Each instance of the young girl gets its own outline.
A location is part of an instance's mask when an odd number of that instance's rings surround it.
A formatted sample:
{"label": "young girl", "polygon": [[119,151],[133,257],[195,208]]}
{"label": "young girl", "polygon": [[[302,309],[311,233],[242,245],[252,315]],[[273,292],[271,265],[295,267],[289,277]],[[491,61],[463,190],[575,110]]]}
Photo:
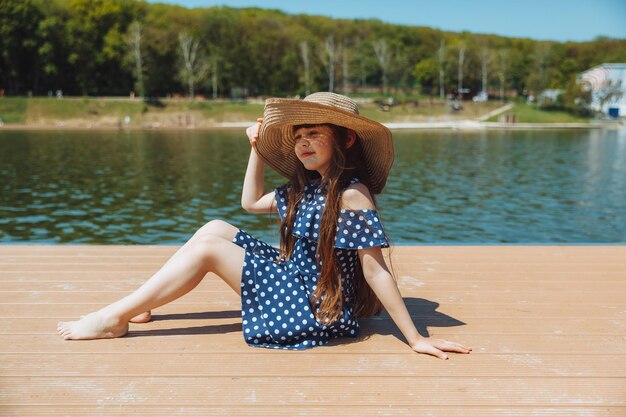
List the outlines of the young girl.
{"label": "young girl", "polygon": [[[221,278],[242,298],[242,323],[244,340],[251,346],[298,350],[322,345],[339,336],[357,337],[359,327],[357,318],[379,313],[383,305],[414,351],[448,359],[446,352],[470,353],[471,349],[450,341],[424,338],[418,334],[392,276],[387,268],[381,251],[388,243],[378,217],[373,195],[382,191],[393,161],[392,133],[381,124],[360,116],[356,103],[347,97],[332,93],[314,93],[303,100],[271,99],[267,101],[263,119],[246,131],[252,148],[243,186],[242,205],[248,212],[259,213],[279,212],[281,221],[279,250],[220,220],[211,221],[196,232],[153,277],[127,297],[73,322],[59,322],[58,331],[66,340],[120,337],[128,333],[128,321],[143,322],[149,320],[150,310],[170,302],[190,291],[211,271]],[[290,181],[266,195],[263,187],[265,162]]]}

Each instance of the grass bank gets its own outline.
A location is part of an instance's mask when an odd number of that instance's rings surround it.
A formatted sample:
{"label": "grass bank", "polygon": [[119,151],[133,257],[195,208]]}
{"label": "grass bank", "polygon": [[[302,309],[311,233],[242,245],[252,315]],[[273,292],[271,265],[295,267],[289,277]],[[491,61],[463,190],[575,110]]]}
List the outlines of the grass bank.
{"label": "grass bank", "polygon": [[150,103],[139,100],[108,98],[19,98],[5,97],[0,99],[0,118],[7,124],[13,123],[33,125],[47,125],[56,126],[60,124],[105,126],[125,123],[126,117],[130,118],[130,123],[136,125],[154,125],[171,126],[195,124],[212,124],[224,122],[255,120],[263,110],[263,105],[247,103],[176,100],[162,101]]}
{"label": "grass bank", "polygon": [[[193,127],[213,127],[222,123],[245,122],[253,121],[263,113],[263,101],[242,102],[220,101],[165,100],[149,103],[140,99],[116,98],[36,98],[2,97],[0,101],[0,118],[3,123],[39,127],[119,127],[127,125],[131,127],[160,128]],[[366,103],[360,104],[361,115],[383,123],[424,122],[437,122],[469,119],[474,120],[501,106],[499,102],[476,103],[471,101],[463,102],[463,109],[455,112],[443,100],[422,98],[395,105],[384,112],[377,103]],[[550,112],[539,110],[532,106],[517,104],[509,113],[516,114],[518,122],[538,123],[561,122],[588,122],[590,119],[578,118],[563,112]],[[497,121],[500,116],[496,116],[489,120]]]}
{"label": "grass bank", "polygon": [[[512,109],[506,112],[507,114],[514,115],[518,123],[589,123],[593,118],[581,117],[562,111],[544,110],[538,108],[536,104],[516,103]],[[486,120],[490,122],[498,122],[505,115],[498,115]]]}

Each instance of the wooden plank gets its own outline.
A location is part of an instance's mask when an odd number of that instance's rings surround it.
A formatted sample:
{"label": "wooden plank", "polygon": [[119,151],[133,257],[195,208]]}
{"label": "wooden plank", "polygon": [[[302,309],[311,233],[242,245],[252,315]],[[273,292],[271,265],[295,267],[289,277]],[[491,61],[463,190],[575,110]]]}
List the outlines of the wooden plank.
{"label": "wooden plank", "polygon": [[[64,292],[132,291],[146,281],[149,277],[133,278],[126,276],[110,279],[72,280],[50,281],[33,278],[29,280],[9,280],[0,276],[0,293],[32,291],[43,292]],[[424,290],[442,292],[463,290],[490,294],[496,292],[524,290],[527,284],[518,282],[486,280],[467,282],[462,283],[435,279],[430,278],[426,281],[402,275],[397,282],[401,292],[411,293]],[[618,290],[626,292],[626,279],[612,282],[608,280],[599,279],[591,280],[581,280],[576,283],[576,288],[570,288],[562,281],[556,281],[541,277],[537,277],[533,283],[533,291],[557,291],[586,292],[595,291],[599,286],[610,285],[610,290]],[[194,289],[194,293],[206,291],[222,291],[227,288],[221,280],[213,275],[209,275]]]}
{"label": "wooden plank", "polygon": [[180,245],[99,245],[95,244],[85,245],[36,245],[27,244],[23,245],[4,245],[0,246],[0,254],[3,256],[14,256],[19,255],[34,256],[51,255],[49,256],[59,255],[63,256],[69,254],[73,256],[95,256],[117,254],[130,255],[154,255],[165,256],[173,254],[180,248]]}
{"label": "wooden plank", "polygon": [[[233,321],[226,324],[201,324],[188,328],[173,327],[168,329],[140,330],[140,325],[132,325],[131,332],[125,337],[111,340],[83,341],[64,341],[57,335],[3,335],[0,347],[0,353],[37,353],[78,352],[109,353],[130,350],[137,352],[187,353],[248,352],[254,355],[254,351],[266,349],[250,347],[244,343],[241,331],[241,322]],[[429,328],[430,337],[452,340],[474,348],[473,354],[538,354],[558,352],[562,354],[589,354],[602,355],[608,352],[612,354],[626,354],[626,345],[624,336],[618,335],[556,335],[512,334],[508,335],[496,334],[456,334],[449,329]],[[390,329],[384,333],[378,332],[371,328],[362,325],[361,334],[357,339],[348,338],[336,339],[329,345],[313,349],[313,353],[347,353],[360,354],[364,352],[414,354],[401,335],[394,329]],[[466,355],[450,355],[453,357]]]}
{"label": "wooden plank", "polygon": [[[602,267],[612,268],[618,266],[624,266],[626,262],[622,257],[623,253],[618,255],[603,255],[602,259],[596,256],[582,259],[577,257],[562,258],[534,256],[530,259],[516,259],[497,257],[481,259],[463,259],[447,257],[433,258],[421,258],[408,254],[393,254],[392,261],[394,265],[405,267],[409,266],[423,268],[446,268],[451,266],[456,267],[470,265],[474,267],[505,267],[509,265],[513,267],[527,266],[537,268],[547,265],[563,267],[597,265],[599,260],[603,261]],[[68,254],[68,252],[55,254],[6,255],[0,247],[0,266],[15,264],[27,264],[39,263],[55,265],[66,265],[76,263],[90,265],[113,263],[122,265],[135,264],[157,265],[169,259],[176,251],[160,254],[147,254],[141,253],[129,255],[125,253],[93,254],[88,255],[82,254]]]}
{"label": "wooden plank", "polygon": [[[423,286],[418,290],[410,291],[404,288],[403,295],[407,304],[415,303],[417,299],[425,299],[442,304],[464,303],[478,305],[496,302],[506,303],[550,304],[555,302],[564,303],[583,304],[587,306],[608,305],[616,306],[624,305],[624,293],[611,289],[601,289],[591,292],[565,289],[557,292],[539,291],[532,289],[522,289],[515,291],[472,291],[468,289],[457,289],[445,291],[435,291]],[[0,294],[0,303],[7,304],[32,303],[66,303],[87,304],[110,303],[126,296],[129,291],[99,291],[93,292],[87,291],[81,292],[79,297],[74,293],[62,291],[52,293],[32,291],[24,291],[20,292],[7,292]],[[186,295],[184,299],[187,302],[202,302],[208,300],[210,294],[211,301],[234,301],[239,297],[232,291],[211,291],[210,293],[192,292]],[[222,284],[227,288],[226,284]]]}
{"label": "wooden plank", "polygon": [[356,404],[348,406],[332,404],[319,406],[309,405],[305,402],[297,406],[277,403],[269,406],[232,404],[227,406],[193,405],[168,406],[143,404],[139,405],[127,402],[100,401],[92,406],[85,406],[70,404],[9,404],[2,408],[7,417],[18,416],[38,417],[73,416],[126,416],[130,415],[151,416],[237,416],[248,417],[254,415],[281,417],[318,417],[322,415],[329,415],[333,417],[352,417],[356,415],[364,417],[377,416],[388,416],[413,417],[418,416],[441,417],[465,417],[470,416],[493,417],[526,417],[530,416],[551,417],[623,417],[626,413],[626,409],[622,407],[592,406],[566,407],[550,406],[538,407],[534,406],[496,407],[462,405],[464,406],[421,406],[417,404],[409,406],[399,406],[390,401],[373,406]]}
{"label": "wooden plank", "polygon": [[[580,270],[534,273],[510,271],[494,272],[484,272],[478,268],[473,271],[443,272],[431,271],[416,273],[412,271],[403,271],[396,268],[395,273],[399,282],[405,285],[414,281],[417,285],[426,282],[433,283],[469,285],[467,283],[488,285],[492,282],[496,284],[503,283],[525,285],[530,285],[536,282],[554,282],[556,286],[566,287],[576,285],[580,282],[597,282],[601,285],[623,284],[625,277],[623,272],[602,272],[601,269],[588,271]],[[34,281],[49,282],[89,282],[113,279],[147,280],[156,269],[148,271],[129,271],[121,270],[113,271],[103,268],[103,269],[86,273],[85,271],[56,271],[52,270],[30,271],[0,271],[0,280],[7,281],[30,282]]]}
{"label": "wooden plank", "polygon": [[[420,405],[459,406],[463,405],[484,406],[596,406],[601,403],[607,406],[625,406],[624,381],[618,378],[499,377],[450,377],[390,376],[306,377],[256,377],[253,367],[248,377],[173,377],[169,376],[129,377],[86,377],[66,376],[62,380],[52,377],[0,377],[0,385],[6,387],[0,394],[0,403],[21,404],[51,402],[89,405],[105,399],[114,402],[171,406],[189,406],[210,404],[215,406],[237,404],[257,404],[269,406],[278,403],[297,406],[309,404],[375,405],[385,403],[397,406],[413,406],[418,401]],[[440,395],[444,391],[455,395]]]}
{"label": "wooden plank", "polygon": [[[545,264],[561,265],[600,266],[624,265],[624,246],[578,247],[569,247],[563,248],[561,256],[549,247],[512,247],[504,253],[502,247],[495,246],[491,247],[472,246],[449,250],[445,247],[437,248],[428,248],[425,252],[416,247],[397,247],[392,253],[391,258],[394,265],[409,265],[426,268],[431,267],[438,268],[450,266],[459,267],[468,266],[488,268],[493,265],[528,265],[534,267],[540,267]],[[26,252],[16,255],[14,246],[0,246],[0,263],[18,263],[27,264],[36,262],[55,263],[68,263],[77,262],[82,263],[121,262],[156,263],[165,261],[181,247],[108,246],[47,246],[41,247],[25,246]]]}
{"label": "wooden plank", "polygon": [[[394,376],[447,377],[470,376],[478,378],[487,377],[530,376],[626,378],[626,355],[608,353],[603,355],[547,353],[541,354],[504,354],[459,356],[442,367],[439,361],[420,355],[403,355],[384,353],[363,353],[359,355],[344,354],[339,357],[331,353],[324,354],[301,352],[297,360],[289,361],[287,367],[284,355],[261,351],[255,353],[254,375],[271,377],[282,376],[294,376],[311,377],[323,375],[335,377],[346,376]],[[92,353],[71,352],[50,354],[36,353],[0,354],[0,375],[7,377],[44,376],[61,378],[65,376],[119,376],[123,377],[158,376],[217,376],[246,377],[251,373],[248,353],[189,353],[166,354],[128,351],[102,353],[95,359]]]}
{"label": "wooden plank", "polygon": [[[471,319],[514,318],[542,319],[547,318],[578,318],[585,317],[590,318],[623,320],[626,316],[626,312],[620,304],[590,306],[573,304],[562,307],[553,304],[519,303],[445,304],[441,304],[426,300],[411,298],[405,300],[410,314],[416,317],[432,317],[444,314],[467,324],[473,324]],[[54,303],[38,304],[24,303],[16,304],[0,303],[0,318],[8,319],[19,318],[30,318],[75,319],[82,315],[95,310],[105,305],[104,299],[102,303],[85,304],[77,303]],[[241,317],[239,299],[223,301],[218,301],[211,297],[207,297],[205,302],[188,302],[183,298],[155,310],[154,314],[165,320],[171,315],[175,315],[181,319],[186,317],[190,319],[197,317],[209,319],[214,318],[216,313],[227,312],[233,317]],[[387,317],[384,310],[379,317]]]}
{"label": "wooden plank", "polygon": [[[623,254],[625,249],[624,245],[617,244],[571,245],[525,245],[509,244],[487,245],[393,245],[391,254],[417,257],[421,256],[438,257],[465,257],[470,262],[478,256],[485,258],[491,258],[504,256],[521,258],[530,254],[557,257],[577,257],[581,255],[616,255]],[[176,251],[181,245],[101,245],[97,244],[79,245],[49,245],[25,244],[23,245],[2,245],[0,254],[6,255],[67,254],[96,255],[101,254],[122,253],[131,255],[138,254],[170,254]]]}
{"label": "wooden plank", "polygon": [[[106,270],[110,272],[149,273],[156,271],[162,266],[166,259],[143,263],[130,260],[123,261],[118,259],[117,261],[79,262],[75,260],[66,263],[41,261],[34,263],[10,262],[0,263],[0,273],[17,272],[27,272],[52,271],[61,273],[66,272],[78,272],[95,273]],[[554,272],[565,272],[591,266],[592,264],[577,265],[573,264],[554,264],[546,262],[537,264],[521,263],[517,264],[507,263],[495,264],[491,263],[472,267],[480,269],[480,273],[507,273],[514,270],[517,274],[548,274]],[[393,265],[396,270],[403,271],[409,270],[414,274],[431,272],[446,273],[468,273],[469,265],[455,265],[447,264],[427,266],[411,263]],[[609,263],[602,266],[597,273],[607,274],[614,273],[626,276],[625,265],[618,263]]]}
{"label": "wooden plank", "polygon": [[[547,265],[568,268],[572,266],[597,266],[600,260],[603,269],[626,265],[626,261],[622,257],[624,253],[617,255],[613,254],[583,257],[556,257],[536,255],[529,259],[521,259],[506,257],[500,257],[471,259],[454,257],[419,257],[409,254],[393,254],[392,259],[393,265],[401,268],[440,269],[457,268],[469,265],[473,268],[479,267],[489,269],[496,267],[505,267],[509,265],[513,267],[527,266],[537,268]],[[6,265],[42,263],[56,265],[64,265],[76,263],[88,265],[94,265],[106,263],[113,263],[123,265],[133,264],[152,265],[157,265],[168,260],[175,252],[149,254],[145,253],[129,254],[122,252],[118,254],[113,253],[103,254],[71,254],[67,252],[54,254],[8,255],[0,247],[0,269]]]}
{"label": "wooden plank", "polygon": [[[512,334],[561,335],[621,335],[626,336],[626,318],[620,320],[599,318],[573,317],[560,318],[514,317],[501,318],[494,313],[491,317],[467,318],[464,324],[449,316],[441,313],[437,315],[416,314],[410,315],[418,327],[441,328],[445,327],[447,332],[459,335],[464,334],[497,334],[508,335]],[[211,312],[206,313],[207,319],[185,319],[185,314],[180,314],[176,320],[168,320],[166,315],[155,317],[155,321],[148,324],[133,326],[134,329],[149,331],[167,328],[191,328],[197,325],[208,325],[223,324],[227,322],[241,322],[241,313],[237,310],[232,310],[228,313],[213,312],[215,318],[208,318]],[[0,321],[0,334],[56,334],[57,319],[47,317],[39,319],[23,318]],[[386,332],[395,329],[395,324],[386,314],[377,319],[364,319],[359,322],[374,331]]]}

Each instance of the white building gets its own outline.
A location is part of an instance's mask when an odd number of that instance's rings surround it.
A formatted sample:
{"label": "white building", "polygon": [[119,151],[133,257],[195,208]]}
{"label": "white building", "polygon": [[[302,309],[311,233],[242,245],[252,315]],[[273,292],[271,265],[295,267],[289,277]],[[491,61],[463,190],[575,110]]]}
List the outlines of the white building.
{"label": "white building", "polygon": [[584,84],[583,88],[591,92],[591,108],[596,111],[615,117],[626,117],[626,63],[607,63],[599,65],[581,73],[577,78],[578,82]]}

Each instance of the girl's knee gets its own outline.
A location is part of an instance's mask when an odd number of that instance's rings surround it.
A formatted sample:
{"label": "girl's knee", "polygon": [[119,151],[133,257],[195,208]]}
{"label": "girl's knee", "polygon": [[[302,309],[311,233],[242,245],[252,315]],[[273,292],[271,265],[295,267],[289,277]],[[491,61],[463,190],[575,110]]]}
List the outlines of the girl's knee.
{"label": "girl's knee", "polygon": [[213,234],[218,234],[214,232],[216,232],[221,230],[225,228],[225,227],[230,224],[222,220],[216,219],[208,222],[197,231],[201,232],[200,231],[207,233],[209,233],[213,232]]}
{"label": "girl's knee", "polygon": [[200,228],[195,234],[195,236],[211,235],[215,235],[219,236],[223,238],[232,240],[236,234],[238,229],[226,222],[222,220],[217,219],[210,221]]}
{"label": "girl's knee", "polygon": [[194,249],[205,264],[206,263],[211,264],[223,251],[225,240],[224,238],[218,235],[209,233],[199,235],[194,241]]}

